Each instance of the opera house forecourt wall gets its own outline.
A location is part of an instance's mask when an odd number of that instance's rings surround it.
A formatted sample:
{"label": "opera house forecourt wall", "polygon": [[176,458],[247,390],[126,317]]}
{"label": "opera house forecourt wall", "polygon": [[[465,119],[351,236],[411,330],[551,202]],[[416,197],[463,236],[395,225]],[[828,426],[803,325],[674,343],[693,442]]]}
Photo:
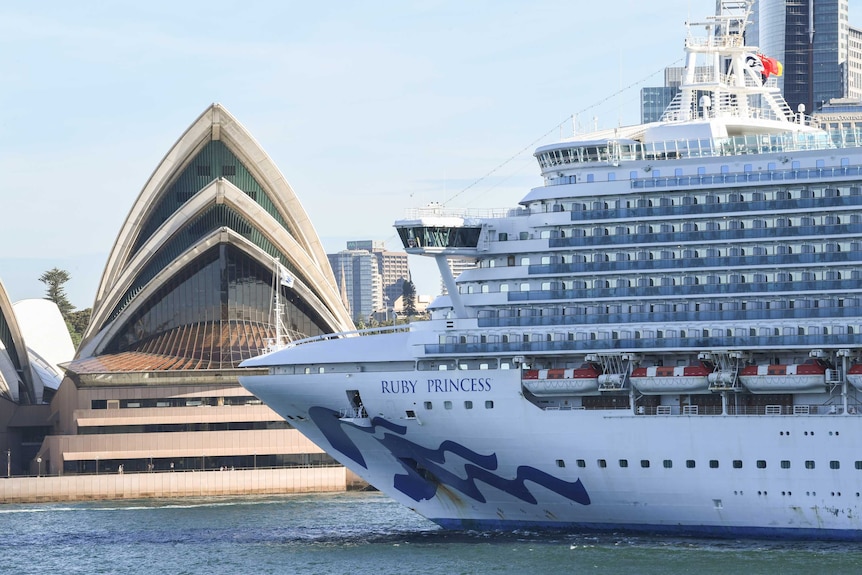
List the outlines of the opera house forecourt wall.
{"label": "opera house forecourt wall", "polygon": [[51,430],[36,455],[45,488],[39,493],[5,493],[12,499],[160,496],[346,489],[353,480],[345,470],[237,383],[238,363],[261,352],[276,338],[276,308],[288,335],[296,338],[353,329],[353,324],[339,296],[334,276],[316,232],[293,190],[263,149],[224,107],[214,103],[196,119],[163,158],[133,204],[110,253],[95,298],[91,320],[73,360],[63,365],[65,376],[50,405]]}

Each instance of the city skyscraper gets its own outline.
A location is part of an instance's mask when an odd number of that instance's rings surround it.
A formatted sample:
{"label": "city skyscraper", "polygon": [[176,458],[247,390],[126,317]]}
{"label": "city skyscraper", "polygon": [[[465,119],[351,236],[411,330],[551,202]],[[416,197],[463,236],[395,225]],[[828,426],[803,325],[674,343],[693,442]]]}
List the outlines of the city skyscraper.
{"label": "city skyscraper", "polygon": [[355,319],[367,319],[373,314],[391,309],[395,301],[402,295],[403,283],[410,280],[407,253],[387,251],[383,241],[362,240],[360,241],[348,241],[346,245],[347,249],[328,256],[345,305],[349,307],[351,316]]}
{"label": "city skyscraper", "polygon": [[848,0],[759,0],[754,4],[753,23],[746,30],[747,43],[759,46],[763,54],[783,62],[783,75],[778,78],[779,87],[792,110],[797,111],[800,104],[804,105],[807,113],[812,113],[831,99],[848,96],[849,50],[849,11]]}

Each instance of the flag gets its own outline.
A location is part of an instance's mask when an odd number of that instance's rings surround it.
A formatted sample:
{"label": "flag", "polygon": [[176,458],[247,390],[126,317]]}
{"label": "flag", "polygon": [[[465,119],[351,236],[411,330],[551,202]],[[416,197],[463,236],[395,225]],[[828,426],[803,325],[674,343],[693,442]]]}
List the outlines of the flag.
{"label": "flag", "polygon": [[763,74],[764,72],[764,65],[759,55],[752,53],[746,53],[745,56],[745,64],[756,72]]}
{"label": "flag", "polygon": [[279,264],[278,263],[279,280],[281,285],[292,288],[294,284],[294,279],[283,265]]}
{"label": "flag", "polygon": [[768,57],[761,54],[757,54],[763,66],[763,74],[766,79],[771,75],[781,76],[783,73],[783,66],[781,62],[774,58]]}

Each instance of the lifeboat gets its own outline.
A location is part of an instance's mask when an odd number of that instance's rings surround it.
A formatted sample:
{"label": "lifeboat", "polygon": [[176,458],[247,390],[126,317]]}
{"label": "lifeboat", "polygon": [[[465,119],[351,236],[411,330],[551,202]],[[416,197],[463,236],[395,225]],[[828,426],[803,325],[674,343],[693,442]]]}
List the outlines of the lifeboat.
{"label": "lifeboat", "polygon": [[537,396],[572,395],[581,395],[593,393],[598,391],[598,380],[602,370],[597,364],[585,363],[580,368],[565,369],[525,370],[522,376],[523,386],[529,391]]}
{"label": "lifeboat", "polygon": [[714,370],[713,366],[704,362],[695,365],[671,367],[660,366],[640,367],[634,369],[630,377],[633,386],[644,394],[691,393],[706,392],[709,388],[709,376]]}
{"label": "lifeboat", "polygon": [[743,385],[754,393],[797,392],[823,392],[825,389],[829,367],[827,363],[818,359],[810,359],[801,364],[775,365],[755,365],[746,367],[739,373],[739,378]]}
{"label": "lifeboat", "polygon": [[862,391],[862,363],[858,364],[854,364],[847,372],[846,378],[848,382],[856,388]]}

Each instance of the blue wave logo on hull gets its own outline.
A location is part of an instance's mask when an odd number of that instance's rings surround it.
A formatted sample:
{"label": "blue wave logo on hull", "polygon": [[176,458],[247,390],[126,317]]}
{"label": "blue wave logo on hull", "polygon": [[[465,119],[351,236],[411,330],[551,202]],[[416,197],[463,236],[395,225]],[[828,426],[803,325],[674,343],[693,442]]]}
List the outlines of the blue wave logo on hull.
{"label": "blue wave logo on hull", "polygon": [[[492,472],[498,468],[497,455],[481,455],[456,442],[448,440],[441,443],[437,450],[424,447],[406,439],[407,428],[378,417],[371,419],[371,427],[362,427],[339,420],[337,412],[326,408],[314,407],[309,410],[310,416],[332,446],[346,457],[367,469],[367,464],[359,449],[345,431],[345,427],[364,432],[372,436],[398,459],[406,473],[394,476],[394,487],[415,501],[428,500],[434,497],[441,485],[453,488],[479,502],[485,503],[486,499],[476,484],[477,480],[492,486],[530,504],[536,504],[537,500],[526,485],[527,481],[540,485],[570,500],[583,505],[590,505],[590,498],[580,479],[574,482],[565,481],[530,466],[518,466],[515,478],[507,479]],[[441,465],[447,460],[447,454],[453,454],[465,460],[463,478],[447,470]],[[377,437],[378,428],[383,430],[383,437]]]}

